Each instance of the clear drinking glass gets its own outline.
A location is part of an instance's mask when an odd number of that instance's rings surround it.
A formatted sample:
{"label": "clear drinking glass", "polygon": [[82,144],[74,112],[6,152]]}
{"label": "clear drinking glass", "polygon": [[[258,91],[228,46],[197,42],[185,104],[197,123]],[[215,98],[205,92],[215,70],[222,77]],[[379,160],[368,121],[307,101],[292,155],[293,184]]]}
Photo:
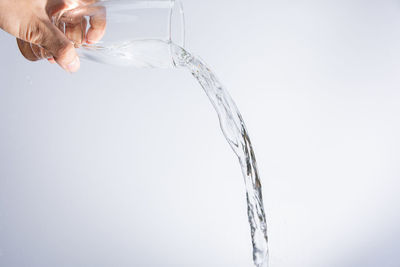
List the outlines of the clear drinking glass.
{"label": "clear drinking glass", "polygon": [[[171,52],[171,43],[184,47],[185,34],[184,15],[181,2],[177,0],[101,0],[91,4],[69,9],[53,17],[53,22],[74,44],[81,58],[108,64],[127,66],[168,68],[175,66]],[[40,50],[32,48],[38,57],[47,57]]]}

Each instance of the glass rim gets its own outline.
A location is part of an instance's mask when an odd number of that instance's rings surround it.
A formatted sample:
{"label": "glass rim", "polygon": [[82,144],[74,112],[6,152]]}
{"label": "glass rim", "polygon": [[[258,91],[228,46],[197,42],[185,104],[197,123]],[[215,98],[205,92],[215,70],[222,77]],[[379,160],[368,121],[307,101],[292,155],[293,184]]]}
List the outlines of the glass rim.
{"label": "glass rim", "polygon": [[183,3],[179,0],[170,0],[171,5],[169,17],[169,41],[173,42],[175,38],[174,37],[174,29],[173,24],[175,13],[177,12],[180,14],[177,14],[179,18],[180,30],[180,32],[176,33],[180,36],[180,40],[181,39],[179,43],[176,44],[180,45],[183,49],[185,47],[186,31],[185,18],[184,14]]}

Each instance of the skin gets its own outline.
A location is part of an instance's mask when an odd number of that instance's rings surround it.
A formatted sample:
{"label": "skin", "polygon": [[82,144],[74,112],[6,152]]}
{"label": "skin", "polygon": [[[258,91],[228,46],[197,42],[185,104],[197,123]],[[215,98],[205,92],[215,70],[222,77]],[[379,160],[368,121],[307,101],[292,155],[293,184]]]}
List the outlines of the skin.
{"label": "skin", "polygon": [[[29,60],[34,61],[44,58],[48,59],[50,63],[56,63],[68,72],[77,72],[80,66],[80,61],[75,49],[83,44],[94,44],[104,36],[106,24],[104,7],[88,6],[96,1],[94,0],[0,0],[0,27],[4,30],[17,38],[18,46],[23,56]],[[56,23],[52,24],[52,17],[58,18]]]}

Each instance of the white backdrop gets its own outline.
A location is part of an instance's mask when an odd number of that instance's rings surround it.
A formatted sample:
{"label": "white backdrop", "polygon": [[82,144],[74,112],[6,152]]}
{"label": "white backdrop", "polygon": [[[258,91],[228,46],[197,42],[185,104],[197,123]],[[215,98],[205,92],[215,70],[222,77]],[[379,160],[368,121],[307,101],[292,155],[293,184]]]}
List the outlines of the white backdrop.
{"label": "white backdrop", "polygon": [[[204,94],[191,76],[183,70],[149,70],[111,67],[83,61],[80,73],[71,75],[45,62],[29,63],[20,56],[13,38],[1,31],[0,39],[0,267],[91,266],[231,266],[251,266],[251,244],[247,222],[243,181],[237,161],[221,134],[215,114]],[[264,199],[268,218],[272,267],[400,267],[399,163],[400,105],[400,2],[396,0],[298,1],[274,1],[184,0],[187,23],[187,48],[209,62],[238,104],[247,123],[256,151],[263,184]]]}

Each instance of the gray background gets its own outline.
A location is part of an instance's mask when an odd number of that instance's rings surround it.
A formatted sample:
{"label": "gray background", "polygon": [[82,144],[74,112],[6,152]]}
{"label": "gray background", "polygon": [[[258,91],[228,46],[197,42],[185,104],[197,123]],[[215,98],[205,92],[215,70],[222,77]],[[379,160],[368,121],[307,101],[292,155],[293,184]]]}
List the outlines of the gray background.
{"label": "gray background", "polygon": [[[246,213],[244,186],[237,161],[221,134],[215,114],[203,92],[189,74],[182,70],[154,70],[119,68],[83,61],[81,72],[71,75],[45,62],[29,63],[20,56],[12,37],[0,31],[0,267],[87,266],[251,266],[251,248]],[[229,90],[243,113],[256,150],[264,188],[264,199],[268,218],[272,267],[400,267],[399,161],[400,107],[400,2],[392,0],[334,1],[280,1],[184,0],[187,23],[187,47],[209,63]]]}

